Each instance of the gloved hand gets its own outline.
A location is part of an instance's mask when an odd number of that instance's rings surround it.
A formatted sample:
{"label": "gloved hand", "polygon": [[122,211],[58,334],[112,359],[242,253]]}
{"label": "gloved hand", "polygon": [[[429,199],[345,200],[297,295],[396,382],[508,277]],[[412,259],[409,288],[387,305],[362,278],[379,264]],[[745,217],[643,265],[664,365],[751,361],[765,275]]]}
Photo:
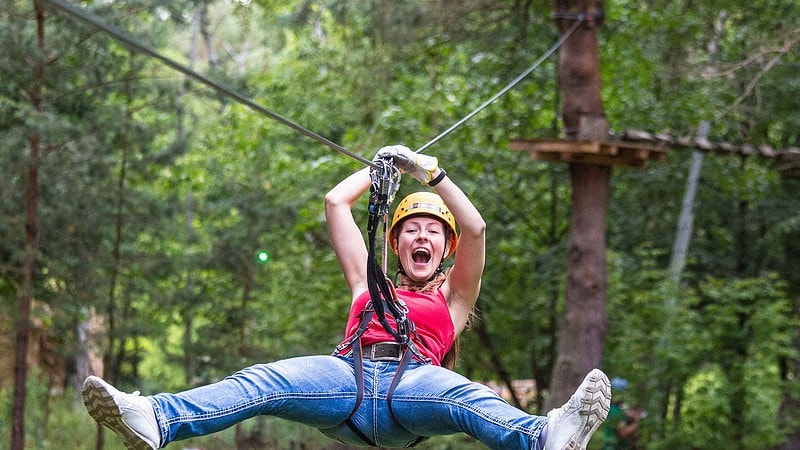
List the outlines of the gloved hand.
{"label": "gloved hand", "polygon": [[433,179],[433,175],[436,171],[438,167],[438,161],[436,157],[415,153],[407,147],[400,145],[382,147],[377,153],[375,158],[392,158],[395,166],[400,169],[402,173],[407,173],[416,179],[422,184],[426,185]]}

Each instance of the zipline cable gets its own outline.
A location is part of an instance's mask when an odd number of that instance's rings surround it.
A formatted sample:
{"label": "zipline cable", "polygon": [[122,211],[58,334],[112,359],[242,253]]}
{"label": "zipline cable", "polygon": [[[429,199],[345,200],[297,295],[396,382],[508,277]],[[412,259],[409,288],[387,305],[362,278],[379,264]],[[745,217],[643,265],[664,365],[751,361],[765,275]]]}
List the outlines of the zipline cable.
{"label": "zipline cable", "polygon": [[[320,135],[311,131],[264,107],[250,99],[217,82],[212,80],[148,47],[119,29],[104,22],[95,16],[62,0],[42,0],[52,6],[103,31],[137,51],[157,59],[168,66],[243,104],[255,111],[263,114],[290,128],[370,167],[378,167],[375,163],[361,156],[356,154]],[[421,153],[462,125],[519,83],[548,58],[563,44],[585,19],[584,13],[569,17],[575,20],[571,27],[532,65],[493,96],[463,118],[418,149],[415,153]]]}
{"label": "zipline cable", "polygon": [[47,3],[107,33],[135,50],[159,60],[168,66],[210,87],[218,92],[235,100],[258,112],[263,114],[293,129],[301,134],[313,139],[337,151],[369,166],[373,167],[376,165],[371,161],[354,153],[322,136],[307,129],[293,122],[247,98],[223,85],[207,78],[193,70],[167,57],[148,47],[122,31],[104,22],[95,16],[62,0],[42,0]]}
{"label": "zipline cable", "polygon": [[422,153],[441,139],[462,125],[517,84],[534,70],[560,47],[585,19],[585,15],[580,14],[574,17],[569,17],[576,19],[572,25],[559,39],[556,43],[531,66],[492,97],[470,113],[421,147],[415,153]]}

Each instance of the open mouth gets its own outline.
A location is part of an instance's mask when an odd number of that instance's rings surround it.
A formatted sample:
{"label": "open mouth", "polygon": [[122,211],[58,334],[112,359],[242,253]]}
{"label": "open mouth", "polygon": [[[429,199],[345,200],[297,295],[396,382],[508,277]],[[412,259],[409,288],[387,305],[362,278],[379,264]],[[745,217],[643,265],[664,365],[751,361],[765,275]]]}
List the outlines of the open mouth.
{"label": "open mouth", "polygon": [[431,258],[431,256],[428,250],[423,248],[419,248],[414,250],[412,254],[412,260],[416,263],[420,263],[425,264],[429,262]]}

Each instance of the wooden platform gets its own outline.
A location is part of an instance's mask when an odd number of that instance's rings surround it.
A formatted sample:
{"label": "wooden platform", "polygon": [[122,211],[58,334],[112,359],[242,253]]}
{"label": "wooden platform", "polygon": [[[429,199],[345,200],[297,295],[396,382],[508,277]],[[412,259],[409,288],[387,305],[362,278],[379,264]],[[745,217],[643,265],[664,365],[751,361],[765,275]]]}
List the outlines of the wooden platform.
{"label": "wooden platform", "polygon": [[665,145],[649,143],[618,141],[573,141],[542,139],[529,140],[523,139],[512,139],[509,144],[510,150],[527,151],[533,159],[542,161],[630,167],[642,167],[647,162],[653,160],[659,161],[664,159],[669,146]]}

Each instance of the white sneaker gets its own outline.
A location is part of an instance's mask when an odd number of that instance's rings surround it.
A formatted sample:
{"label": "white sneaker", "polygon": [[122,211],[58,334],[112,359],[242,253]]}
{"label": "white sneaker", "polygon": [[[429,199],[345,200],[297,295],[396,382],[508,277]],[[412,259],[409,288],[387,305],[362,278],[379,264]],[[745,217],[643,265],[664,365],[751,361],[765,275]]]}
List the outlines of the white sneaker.
{"label": "white sneaker", "polygon": [[584,450],[593,434],[608,415],[611,398],[611,385],[606,375],[600,369],[594,369],[587,375],[582,383],[568,401],[563,406],[548,413],[547,417],[545,450]]}
{"label": "white sneaker", "polygon": [[131,394],[121,392],[97,376],[89,376],[84,382],[81,392],[84,403],[91,417],[99,423],[109,428],[121,437],[126,448],[130,450],[156,450],[160,444],[160,432],[153,407],[148,399],[139,395],[138,391]]}

